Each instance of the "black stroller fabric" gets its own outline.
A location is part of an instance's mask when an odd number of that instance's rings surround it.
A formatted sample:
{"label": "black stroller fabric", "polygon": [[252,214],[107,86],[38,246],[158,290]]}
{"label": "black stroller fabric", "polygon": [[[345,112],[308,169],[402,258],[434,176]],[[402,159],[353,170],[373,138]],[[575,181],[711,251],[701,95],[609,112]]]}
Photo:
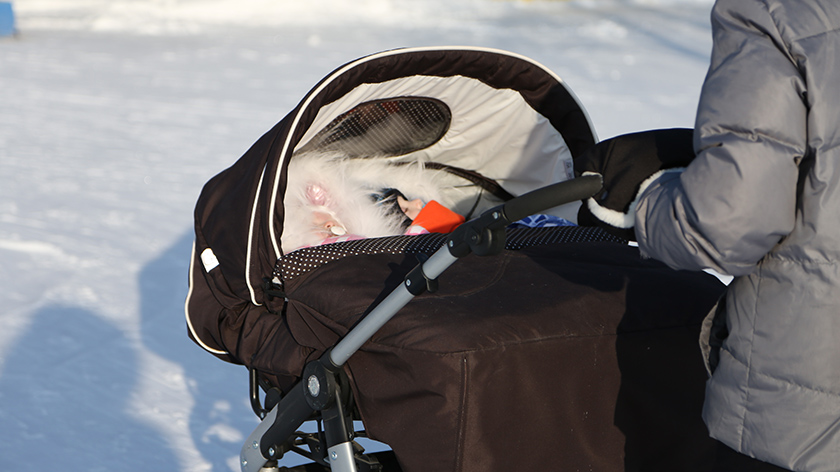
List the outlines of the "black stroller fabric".
{"label": "black stroller fabric", "polygon": [[[674,271],[654,261],[641,259],[638,250],[594,227],[509,230],[507,250],[495,257],[467,256],[439,278],[439,291],[419,295],[355,354],[345,366],[368,435],[390,445],[404,471],[573,470],[707,470],[712,444],[700,419],[705,373],[697,342],[700,323],[724,289],[711,275]],[[512,95],[534,113],[534,131],[523,148],[551,148],[531,145],[537,138],[561,145],[571,160],[597,141],[580,104],[556,76],[530,60],[500,51],[449,48],[394,51],[365,58],[337,69],[231,167],[206,184],[196,208],[196,235],[186,310],[190,338],[218,358],[253,368],[272,384],[286,391],[299,379],[305,363],[321,356],[397,285],[418,262],[418,254],[428,254],[444,241],[441,235],[402,236],[337,243],[284,252],[282,238],[287,165],[295,153],[310,147],[334,147],[358,133],[347,131],[359,108],[390,102],[392,95],[341,105],[348,96],[397,83],[411,85],[444,79],[456,87],[494,90]],[[533,177],[551,168],[562,174],[564,167],[522,154],[522,164],[504,167],[475,158],[470,168],[460,160],[472,145],[433,155],[441,146],[456,145],[466,111],[442,93],[433,98],[446,105],[421,123],[429,132],[417,140],[386,139],[387,156],[409,155],[418,150],[431,160],[429,168],[450,172],[475,191],[478,213],[492,203],[549,184]],[[373,151],[364,141],[353,141],[350,152],[358,157]],[[480,123],[506,130],[505,107],[485,115],[501,117],[498,123]],[[530,166],[539,170],[528,175],[515,175]]]}
{"label": "black stroller fabric", "polygon": [[[467,257],[440,277],[440,291],[416,298],[347,363],[367,432],[392,446],[404,470],[702,470],[711,445],[700,418],[705,372],[697,344],[700,321],[722,289],[714,277],[670,270],[652,261],[642,261],[634,248],[613,242],[543,244],[487,258]],[[379,254],[347,257],[295,278],[287,287],[286,329],[299,344],[313,349],[306,358],[315,358],[340,339],[359,319],[368,306],[398,285],[417,261],[412,255]]]}

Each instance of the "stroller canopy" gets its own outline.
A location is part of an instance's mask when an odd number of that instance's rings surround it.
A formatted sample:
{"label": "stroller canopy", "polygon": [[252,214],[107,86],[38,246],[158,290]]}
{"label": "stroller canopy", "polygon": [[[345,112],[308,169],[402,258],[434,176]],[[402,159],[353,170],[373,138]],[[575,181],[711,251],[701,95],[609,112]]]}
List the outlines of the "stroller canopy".
{"label": "stroller canopy", "polygon": [[[455,211],[471,216],[503,200],[558,181],[574,178],[572,159],[598,141],[589,119],[579,101],[556,74],[528,58],[498,50],[453,47],[401,49],[374,54],[339,67],[311,90],[297,107],[253,145],[234,165],[207,182],[195,209],[196,251],[207,271],[218,266],[233,294],[258,306],[266,299],[261,288],[279,256],[290,250],[283,245],[284,201],[289,161],[302,152],[340,150],[349,159],[383,159],[397,166],[421,161],[427,169],[442,170],[449,179],[444,193]],[[573,219],[577,208],[557,209],[558,215]]]}

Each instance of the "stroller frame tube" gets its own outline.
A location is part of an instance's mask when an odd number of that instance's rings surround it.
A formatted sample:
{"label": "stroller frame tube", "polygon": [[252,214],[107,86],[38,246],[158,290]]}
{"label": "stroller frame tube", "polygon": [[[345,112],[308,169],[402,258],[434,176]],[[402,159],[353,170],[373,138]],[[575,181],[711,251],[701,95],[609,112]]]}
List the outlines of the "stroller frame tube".
{"label": "stroller frame tube", "polygon": [[[332,350],[329,358],[336,367],[343,366],[350,357],[402,308],[424,289],[415,289],[417,282],[410,276],[404,280],[403,284],[395,289],[372,311],[359,322]],[[437,277],[458,259],[450,253],[448,246],[444,246],[439,249],[425,262],[420,267],[424,278],[431,281],[437,279]]]}
{"label": "stroller frame tube", "polygon": [[[350,357],[413,298],[427,290],[433,291],[437,284],[437,277],[459,258],[473,253],[480,256],[498,254],[505,248],[505,226],[524,217],[568,202],[587,199],[601,190],[602,182],[601,176],[596,174],[579,177],[535,190],[486,211],[478,217],[463,224],[450,234],[444,245],[409,273],[402,284],[396,288],[320,359],[307,364],[302,378],[271,410],[247,439],[241,450],[240,463],[242,472],[258,472],[285,453],[280,448],[313,413],[317,411],[336,413],[342,411],[340,388],[334,380]],[[327,431],[327,460],[331,470],[338,472],[357,472],[356,461],[351,435],[340,431]],[[340,415],[332,420],[341,422],[345,419]],[[344,429],[340,423],[338,429]]]}
{"label": "stroller frame tube", "polygon": [[355,463],[353,447],[351,442],[347,441],[336,445],[328,449],[328,456],[330,463],[330,470],[336,472],[358,472]]}

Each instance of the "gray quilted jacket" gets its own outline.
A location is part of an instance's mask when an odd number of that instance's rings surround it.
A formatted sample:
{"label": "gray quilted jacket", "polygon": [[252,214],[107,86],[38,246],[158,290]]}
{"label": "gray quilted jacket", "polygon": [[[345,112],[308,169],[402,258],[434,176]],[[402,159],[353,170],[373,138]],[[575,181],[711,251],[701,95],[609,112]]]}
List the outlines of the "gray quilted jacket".
{"label": "gray quilted jacket", "polygon": [[702,92],[695,127],[696,160],[681,174],[666,174],[644,192],[636,209],[636,232],[642,253],[682,269],[712,268],[735,276],[720,310],[728,336],[723,342],[717,367],[708,383],[704,417],[712,436],[737,450],[764,461],[797,471],[840,471],[840,0],[717,0],[712,15],[714,46],[710,68]]}

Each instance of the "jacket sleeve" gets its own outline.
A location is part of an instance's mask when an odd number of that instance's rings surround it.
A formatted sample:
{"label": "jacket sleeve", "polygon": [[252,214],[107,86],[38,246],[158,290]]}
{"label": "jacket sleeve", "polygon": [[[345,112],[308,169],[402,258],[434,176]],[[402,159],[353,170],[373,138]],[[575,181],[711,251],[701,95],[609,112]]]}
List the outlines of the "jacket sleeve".
{"label": "jacket sleeve", "polygon": [[695,270],[710,268],[732,275],[743,275],[752,271],[758,261],[793,229],[796,213],[798,166],[807,149],[807,109],[803,76],[764,3],[759,0],[718,0],[712,12],[713,45],[712,60],[702,91],[696,119],[694,142],[697,157],[681,175],[665,177],[655,182],[641,196],[636,212],[636,233],[642,254],[662,261],[674,268]]}

